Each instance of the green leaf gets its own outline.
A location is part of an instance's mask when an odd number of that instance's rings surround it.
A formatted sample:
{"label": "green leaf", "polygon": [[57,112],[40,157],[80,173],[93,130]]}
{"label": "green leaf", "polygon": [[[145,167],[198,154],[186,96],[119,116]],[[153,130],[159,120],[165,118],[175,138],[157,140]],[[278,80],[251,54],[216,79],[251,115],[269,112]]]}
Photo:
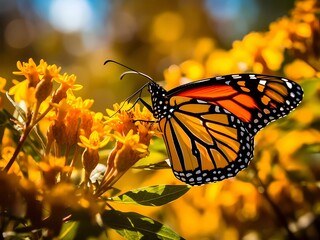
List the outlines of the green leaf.
{"label": "green leaf", "polygon": [[74,239],[74,238],[76,231],[77,227],[78,229],[79,222],[71,221],[63,224],[62,227],[61,231],[59,235],[59,239]]}
{"label": "green leaf", "polygon": [[157,170],[168,169],[172,168],[168,165],[167,161],[163,161],[156,163],[152,164],[138,165],[136,166],[135,164],[132,168],[136,169],[151,170]]}
{"label": "green leaf", "polygon": [[168,227],[152,219],[134,212],[122,212],[114,210],[106,210],[102,215],[102,219],[105,225],[115,230],[122,236],[126,239],[154,239],[169,240],[184,239]]}
{"label": "green leaf", "polygon": [[133,190],[127,192],[123,194],[109,199],[109,200],[119,202],[119,203],[134,204],[149,206],[160,206],[168,203],[180,197],[187,192],[191,187],[187,185],[155,185],[157,186],[152,186],[140,188]]}

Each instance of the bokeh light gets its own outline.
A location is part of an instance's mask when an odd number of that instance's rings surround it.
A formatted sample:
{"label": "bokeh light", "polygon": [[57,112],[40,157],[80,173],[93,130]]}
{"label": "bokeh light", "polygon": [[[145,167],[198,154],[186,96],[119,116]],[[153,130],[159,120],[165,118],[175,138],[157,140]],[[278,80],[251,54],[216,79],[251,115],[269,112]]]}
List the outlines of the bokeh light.
{"label": "bokeh light", "polygon": [[50,6],[49,17],[50,22],[53,26],[53,27],[62,32],[66,33],[70,33],[84,30],[88,28],[92,27],[92,23],[93,19],[92,17],[94,13],[90,6],[86,0],[54,0]]}

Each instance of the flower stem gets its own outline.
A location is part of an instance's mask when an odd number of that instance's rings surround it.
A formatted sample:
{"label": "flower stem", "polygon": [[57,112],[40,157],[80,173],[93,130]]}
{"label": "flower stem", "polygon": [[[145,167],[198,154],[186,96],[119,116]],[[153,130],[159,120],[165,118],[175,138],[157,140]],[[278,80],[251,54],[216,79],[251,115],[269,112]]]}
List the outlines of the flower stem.
{"label": "flower stem", "polygon": [[[5,172],[8,172],[16,159],[24,144],[29,134],[35,125],[52,109],[52,106],[49,106],[44,113],[43,113],[37,118],[36,119],[35,114],[33,115],[28,125],[28,122],[26,128],[25,126],[25,130],[22,134],[19,140],[19,142],[11,158],[7,164],[4,169]],[[35,111],[35,113],[38,113],[39,106],[36,106]]]}
{"label": "flower stem", "polygon": [[18,144],[11,158],[7,164],[4,169],[5,172],[8,172],[16,159],[19,153],[22,148],[24,143],[32,128],[28,126],[21,136]]}

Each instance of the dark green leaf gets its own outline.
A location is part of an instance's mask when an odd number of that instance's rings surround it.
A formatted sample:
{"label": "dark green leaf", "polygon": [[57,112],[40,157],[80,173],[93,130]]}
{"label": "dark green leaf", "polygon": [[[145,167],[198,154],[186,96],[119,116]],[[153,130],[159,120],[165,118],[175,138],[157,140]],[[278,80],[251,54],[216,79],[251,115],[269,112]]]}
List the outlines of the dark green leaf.
{"label": "dark green leaf", "polygon": [[[96,239],[103,235],[105,228],[101,222],[101,224],[96,221],[95,220],[90,213],[85,210],[86,209],[81,209],[81,210],[73,212],[71,216],[71,218],[69,222],[64,223],[62,229],[60,233],[59,239],[75,239],[79,240]],[[97,214],[96,217],[98,216]]]}
{"label": "dark green leaf", "polygon": [[102,215],[102,219],[105,225],[115,230],[122,236],[126,239],[146,239],[144,240],[155,239],[167,240],[184,239],[168,227],[154,220],[140,214],[132,212],[122,212],[114,210],[107,210]]}
{"label": "dark green leaf", "polygon": [[121,203],[125,203],[142,205],[149,206],[160,206],[168,203],[180,197],[187,192],[191,187],[187,185],[159,185],[153,186],[145,187],[129,191],[121,195],[109,199]]}
{"label": "dark green leaf", "polygon": [[167,162],[168,161],[162,161],[162,162],[151,164],[143,165],[133,166],[132,168],[138,169],[151,170],[156,170],[169,169],[170,167]]}

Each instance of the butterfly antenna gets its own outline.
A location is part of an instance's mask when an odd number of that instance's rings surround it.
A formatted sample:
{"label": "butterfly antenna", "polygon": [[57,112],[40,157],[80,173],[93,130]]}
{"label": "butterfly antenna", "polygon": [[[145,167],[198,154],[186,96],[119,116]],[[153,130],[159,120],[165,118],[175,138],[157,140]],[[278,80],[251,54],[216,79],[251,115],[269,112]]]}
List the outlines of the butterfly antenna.
{"label": "butterfly antenna", "polygon": [[125,75],[135,73],[133,74],[137,74],[146,78],[150,81],[154,83],[156,82],[149,76],[148,75],[133,69],[125,65],[114,60],[107,60],[104,62],[104,66],[105,65],[110,62],[117,64],[121,66],[130,70],[131,71],[124,72],[126,73],[121,74],[120,79],[122,79]]}
{"label": "butterfly antenna", "polygon": [[141,94],[143,90],[147,85],[149,83],[147,83],[145,84],[132,94],[123,101],[123,102],[119,108],[115,113],[110,116],[111,117],[112,117],[116,114],[121,111],[121,109],[125,106],[125,102],[130,102],[132,99],[133,98],[138,94],[139,94],[139,96],[135,102],[134,102],[132,107],[129,109],[127,110],[131,110],[135,105],[137,103],[141,96]]}

